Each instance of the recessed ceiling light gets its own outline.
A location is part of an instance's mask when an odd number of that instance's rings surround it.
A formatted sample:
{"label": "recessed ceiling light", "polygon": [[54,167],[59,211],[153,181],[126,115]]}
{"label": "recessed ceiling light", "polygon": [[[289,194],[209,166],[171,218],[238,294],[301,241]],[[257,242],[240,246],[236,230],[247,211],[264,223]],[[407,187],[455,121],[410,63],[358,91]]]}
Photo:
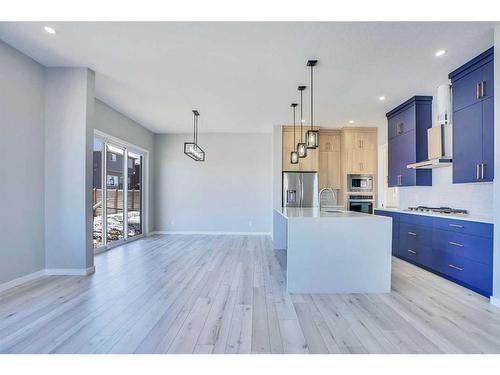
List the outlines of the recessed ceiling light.
{"label": "recessed ceiling light", "polygon": [[45,26],[44,29],[47,33],[52,34],[56,34],[56,33],[55,29],[51,28],[53,27]]}
{"label": "recessed ceiling light", "polygon": [[349,120],[349,123],[352,124],[356,121],[353,120]]}
{"label": "recessed ceiling light", "polygon": [[435,52],[435,56],[437,57],[444,56],[442,55],[446,54],[447,51],[444,49],[440,49],[442,50],[439,50]]}
{"label": "recessed ceiling light", "polygon": [[384,96],[380,96],[379,99],[381,101],[385,100],[387,98]]}

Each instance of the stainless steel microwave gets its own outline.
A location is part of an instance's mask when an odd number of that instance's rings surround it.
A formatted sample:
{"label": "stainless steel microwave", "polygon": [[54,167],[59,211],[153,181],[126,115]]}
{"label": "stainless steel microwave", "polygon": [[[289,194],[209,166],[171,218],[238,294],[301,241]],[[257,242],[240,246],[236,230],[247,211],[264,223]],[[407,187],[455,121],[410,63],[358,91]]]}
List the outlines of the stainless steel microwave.
{"label": "stainless steel microwave", "polygon": [[363,174],[364,175],[358,174],[349,174],[348,177],[348,182],[347,187],[349,192],[369,192],[373,191],[373,175]]}

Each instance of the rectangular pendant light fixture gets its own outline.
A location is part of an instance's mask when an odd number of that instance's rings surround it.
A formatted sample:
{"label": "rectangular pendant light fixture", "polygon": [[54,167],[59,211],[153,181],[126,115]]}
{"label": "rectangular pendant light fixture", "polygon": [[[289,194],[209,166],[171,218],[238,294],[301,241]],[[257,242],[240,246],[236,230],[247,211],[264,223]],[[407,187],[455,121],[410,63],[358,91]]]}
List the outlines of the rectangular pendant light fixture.
{"label": "rectangular pendant light fixture", "polygon": [[305,142],[303,142],[303,135],[304,137],[303,129],[303,125],[304,121],[303,116],[303,92],[306,88],[306,86],[298,86],[298,90],[300,91],[300,119],[301,123],[300,128],[300,139],[299,143],[297,143],[296,149],[299,158],[303,158],[307,157],[307,146]]}
{"label": "rectangular pendant light fixture", "polygon": [[[295,147],[295,141],[296,141],[295,137],[296,131],[295,133],[296,123],[296,108],[298,104],[296,103],[292,103],[291,106],[293,110],[293,144]],[[297,151],[295,148],[292,152],[291,150],[290,159],[290,163],[293,164],[298,164],[299,160],[299,156]]]}
{"label": "rectangular pendant light fixture", "polygon": [[205,161],[205,153],[203,149],[197,144],[198,126],[198,121],[199,113],[197,110],[193,110],[194,122],[193,138],[193,142],[184,142],[184,153],[191,158],[196,161],[201,161],[201,162]]}
{"label": "rectangular pendant light fixture", "polygon": [[310,93],[311,103],[310,111],[311,121],[311,128],[307,131],[306,136],[307,149],[315,149],[319,147],[319,131],[314,129],[313,116],[314,112],[313,99],[313,67],[317,65],[318,60],[308,60],[307,64],[310,68],[311,74]]}

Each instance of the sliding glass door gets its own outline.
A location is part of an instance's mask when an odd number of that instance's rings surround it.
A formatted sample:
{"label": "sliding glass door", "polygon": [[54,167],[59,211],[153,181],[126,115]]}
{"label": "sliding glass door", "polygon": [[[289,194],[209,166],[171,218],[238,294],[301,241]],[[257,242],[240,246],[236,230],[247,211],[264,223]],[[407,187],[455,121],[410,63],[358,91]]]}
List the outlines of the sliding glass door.
{"label": "sliding glass door", "polygon": [[125,149],[108,143],[106,149],[107,158],[106,173],[106,213],[107,245],[124,238],[124,171]]}
{"label": "sliding glass door", "polygon": [[145,157],[145,153],[116,140],[110,140],[105,137],[96,135],[94,141],[94,150],[93,161],[94,167],[93,190],[93,226],[94,248],[117,244],[130,238],[142,235],[144,231],[143,209],[144,191],[144,177],[143,168]]}
{"label": "sliding glass door", "polygon": [[129,237],[136,236],[142,234],[142,155],[136,154],[132,152],[128,152],[128,166],[127,171],[128,171],[127,205],[128,209],[127,222],[127,232]]}
{"label": "sliding glass door", "polygon": [[104,147],[104,140],[97,138],[94,139],[93,158],[93,189],[92,193],[93,201],[93,245],[95,249],[104,245],[103,230],[103,182],[102,184],[103,176],[103,171],[102,167],[103,163]]}

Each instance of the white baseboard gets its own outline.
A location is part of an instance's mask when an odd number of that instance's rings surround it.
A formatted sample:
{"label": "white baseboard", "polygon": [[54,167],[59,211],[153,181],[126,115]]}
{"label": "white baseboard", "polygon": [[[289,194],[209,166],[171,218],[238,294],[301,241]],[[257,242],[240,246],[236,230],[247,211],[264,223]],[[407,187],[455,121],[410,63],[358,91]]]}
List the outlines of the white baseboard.
{"label": "white baseboard", "polygon": [[18,278],[4,283],[0,285],[0,292],[16,287],[23,284],[41,277],[45,275],[45,270],[43,269],[38,271]]}
{"label": "white baseboard", "polygon": [[59,276],[65,275],[70,276],[86,276],[94,273],[95,271],[95,266],[94,266],[83,269],[46,269],[45,272],[46,275]]}
{"label": "white baseboard", "polygon": [[267,236],[271,236],[271,232],[229,232],[207,231],[154,231],[149,233],[149,235],[160,234],[172,234],[195,235],[257,235],[261,236],[263,235]]}
{"label": "white baseboard", "polygon": [[500,307],[500,298],[498,298],[491,296],[490,299],[490,303],[495,306]]}

